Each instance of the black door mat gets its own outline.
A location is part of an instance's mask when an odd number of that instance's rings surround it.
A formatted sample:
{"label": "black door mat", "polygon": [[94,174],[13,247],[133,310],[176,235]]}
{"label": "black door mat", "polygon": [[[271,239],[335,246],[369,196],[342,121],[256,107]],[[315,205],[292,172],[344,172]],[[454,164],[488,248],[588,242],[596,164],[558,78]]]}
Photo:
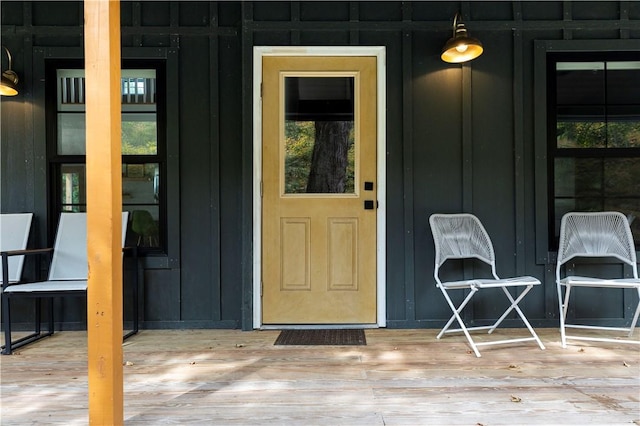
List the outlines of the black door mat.
{"label": "black door mat", "polygon": [[275,341],[274,345],[366,345],[366,339],[364,330],[360,329],[310,329],[304,330],[297,329],[293,330],[283,330]]}

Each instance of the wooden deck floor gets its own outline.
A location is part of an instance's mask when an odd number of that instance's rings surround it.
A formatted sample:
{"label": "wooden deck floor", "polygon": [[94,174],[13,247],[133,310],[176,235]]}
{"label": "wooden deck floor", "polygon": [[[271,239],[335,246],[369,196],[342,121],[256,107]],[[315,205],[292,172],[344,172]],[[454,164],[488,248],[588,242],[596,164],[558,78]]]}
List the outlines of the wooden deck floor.
{"label": "wooden deck floor", "polygon": [[[434,330],[397,330],[375,329],[366,331],[367,346],[273,346],[279,331],[196,330],[144,331],[128,340],[124,346],[125,423],[129,425],[268,425],[496,425],[563,424],[640,425],[640,347],[635,345],[582,343],[560,348],[558,330],[537,330],[548,349],[542,351],[533,343],[483,347],[481,359],[475,357],[461,337],[451,336],[436,341]],[[63,332],[18,351],[15,355],[1,357],[1,425],[65,424],[83,425],[88,423],[86,355],[86,332]]]}

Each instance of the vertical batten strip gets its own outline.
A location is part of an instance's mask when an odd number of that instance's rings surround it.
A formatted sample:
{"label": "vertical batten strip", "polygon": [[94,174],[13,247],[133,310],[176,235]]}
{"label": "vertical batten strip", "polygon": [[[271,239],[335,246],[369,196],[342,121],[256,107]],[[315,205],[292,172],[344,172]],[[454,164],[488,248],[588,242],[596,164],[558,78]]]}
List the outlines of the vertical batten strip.
{"label": "vertical batten strip", "polygon": [[[403,165],[403,180],[404,204],[403,208],[404,216],[404,274],[405,296],[405,316],[408,321],[416,320],[415,304],[416,294],[415,287],[414,206],[414,172],[413,165],[414,161],[413,130],[413,64],[412,60],[413,44],[413,31],[405,30],[402,34],[402,62],[403,84],[402,103]],[[402,9],[403,22],[412,22],[412,4],[403,2]],[[385,277],[378,277],[379,280]]]}
{"label": "vertical batten strip", "polygon": [[[514,180],[515,232],[516,242],[515,249],[516,275],[525,275],[526,256],[525,243],[526,237],[525,233],[526,227],[526,204],[525,200],[526,188],[526,181],[525,177],[526,167],[524,162],[525,154],[524,129],[524,113],[523,109],[524,101],[524,58],[523,39],[521,30],[515,29],[513,33],[513,89],[514,133],[513,137],[514,143]],[[513,2],[514,20],[522,21],[522,5],[518,2]]]}
{"label": "vertical batten strip", "polygon": [[[473,167],[474,163],[473,148],[473,105],[472,68],[471,61],[463,63],[461,67],[462,79],[461,85],[462,97],[462,109],[461,113],[462,129],[461,151],[462,153],[462,195],[461,199],[463,212],[473,212],[474,188],[473,182],[474,178],[474,172]],[[473,304],[469,304],[462,314],[463,319],[471,319],[475,317]],[[473,276],[472,267],[471,263],[465,261],[463,274],[466,280]],[[461,6],[462,15],[466,21],[469,16],[469,2],[463,2]]]}
{"label": "vertical batten strip", "polygon": [[[301,15],[300,6],[300,2],[291,2],[290,10],[291,16],[291,21],[295,23],[300,23],[300,13]],[[290,36],[291,44],[296,46],[301,44],[301,38],[300,29],[296,28],[292,28],[290,31]]]}
{"label": "vertical batten strip", "polygon": [[[241,240],[242,278],[242,297],[241,322],[243,330],[251,330],[253,326],[253,314],[257,308],[254,304],[253,280],[254,266],[254,253],[259,253],[260,247],[253,247],[253,231],[254,227],[253,204],[253,176],[254,171],[253,152],[253,135],[251,131],[253,127],[253,72],[254,68],[253,57],[254,31],[243,31],[242,42],[242,129],[250,129],[243,133],[242,164],[241,226],[242,230]],[[253,26],[253,2],[242,2],[242,17],[243,27],[248,29]]]}
{"label": "vertical batten strip", "polygon": [[[210,199],[211,212],[210,231],[210,237],[213,253],[222,253],[223,249],[221,241],[221,177],[220,131],[221,127],[220,110],[220,42],[218,33],[213,30],[209,38],[209,53],[210,85],[209,90],[210,120],[209,128],[211,173],[210,174],[210,186],[211,190]],[[221,255],[212,257],[210,264],[210,274],[212,278],[212,282],[208,296],[211,301],[211,318],[215,321],[222,321],[222,298],[216,296],[222,294]],[[216,2],[210,5],[210,12],[211,16],[217,16],[218,3]],[[218,27],[218,18],[210,20],[210,26]]]}
{"label": "vertical batten strip", "polygon": [[620,1],[620,14],[619,18],[621,22],[621,26],[620,33],[620,39],[630,39],[630,30],[628,29],[629,23],[629,10],[631,6],[630,1]]}

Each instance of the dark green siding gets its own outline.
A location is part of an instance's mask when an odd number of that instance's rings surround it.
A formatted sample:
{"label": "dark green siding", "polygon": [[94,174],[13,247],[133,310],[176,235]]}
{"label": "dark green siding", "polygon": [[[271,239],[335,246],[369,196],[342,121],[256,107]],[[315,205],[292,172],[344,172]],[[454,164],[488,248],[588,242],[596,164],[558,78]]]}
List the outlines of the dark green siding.
{"label": "dark green siding", "polygon": [[[495,242],[500,275],[527,274],[540,278],[545,284],[531,293],[523,306],[534,325],[557,325],[553,256],[546,248],[546,173],[544,140],[538,135],[544,110],[536,100],[542,89],[535,85],[541,69],[539,49],[556,49],[576,42],[580,49],[640,50],[640,4],[626,1],[582,2],[333,2],[135,2],[121,4],[123,56],[146,56],[167,58],[170,107],[168,113],[168,179],[169,252],[164,256],[145,259],[144,328],[232,327],[252,328],[252,271],[252,73],[253,47],[267,45],[365,45],[386,47],[387,317],[389,327],[438,327],[450,315],[433,280],[433,245],[427,219],[431,213],[468,211],[479,215]],[[82,2],[3,2],[2,7],[2,43],[12,51],[14,68],[20,76],[20,96],[2,99],[1,202],[2,212],[32,211],[37,214],[31,246],[50,245],[51,215],[49,211],[44,116],[44,60],[51,58],[82,56]],[[455,11],[461,11],[470,32],[484,43],[486,53],[469,65],[447,65],[439,59],[440,48],[449,37]],[[65,328],[81,327],[84,316],[82,299],[55,303]],[[613,320],[627,316],[632,295],[614,294],[600,313]],[[477,303],[471,315],[478,320],[494,316],[498,309],[490,303]],[[24,321],[32,315],[25,305],[14,308]],[[27,263],[27,277],[36,275],[39,265]]]}

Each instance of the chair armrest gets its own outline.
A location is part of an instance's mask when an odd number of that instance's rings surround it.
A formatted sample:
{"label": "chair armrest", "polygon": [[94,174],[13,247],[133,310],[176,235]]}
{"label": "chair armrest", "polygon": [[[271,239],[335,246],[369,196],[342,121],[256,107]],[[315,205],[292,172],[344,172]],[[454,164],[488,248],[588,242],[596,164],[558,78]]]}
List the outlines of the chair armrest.
{"label": "chair armrest", "polygon": [[54,249],[52,248],[43,248],[39,249],[12,250],[0,252],[2,273],[2,287],[3,289],[11,285],[16,285],[9,283],[8,268],[8,258],[11,256],[15,256],[22,255],[26,256],[40,254],[48,254],[53,253]]}
{"label": "chair armrest", "polygon": [[0,255],[4,256],[27,255],[40,254],[49,253],[53,252],[54,248],[43,248],[39,249],[35,249],[13,250],[0,252]]}

